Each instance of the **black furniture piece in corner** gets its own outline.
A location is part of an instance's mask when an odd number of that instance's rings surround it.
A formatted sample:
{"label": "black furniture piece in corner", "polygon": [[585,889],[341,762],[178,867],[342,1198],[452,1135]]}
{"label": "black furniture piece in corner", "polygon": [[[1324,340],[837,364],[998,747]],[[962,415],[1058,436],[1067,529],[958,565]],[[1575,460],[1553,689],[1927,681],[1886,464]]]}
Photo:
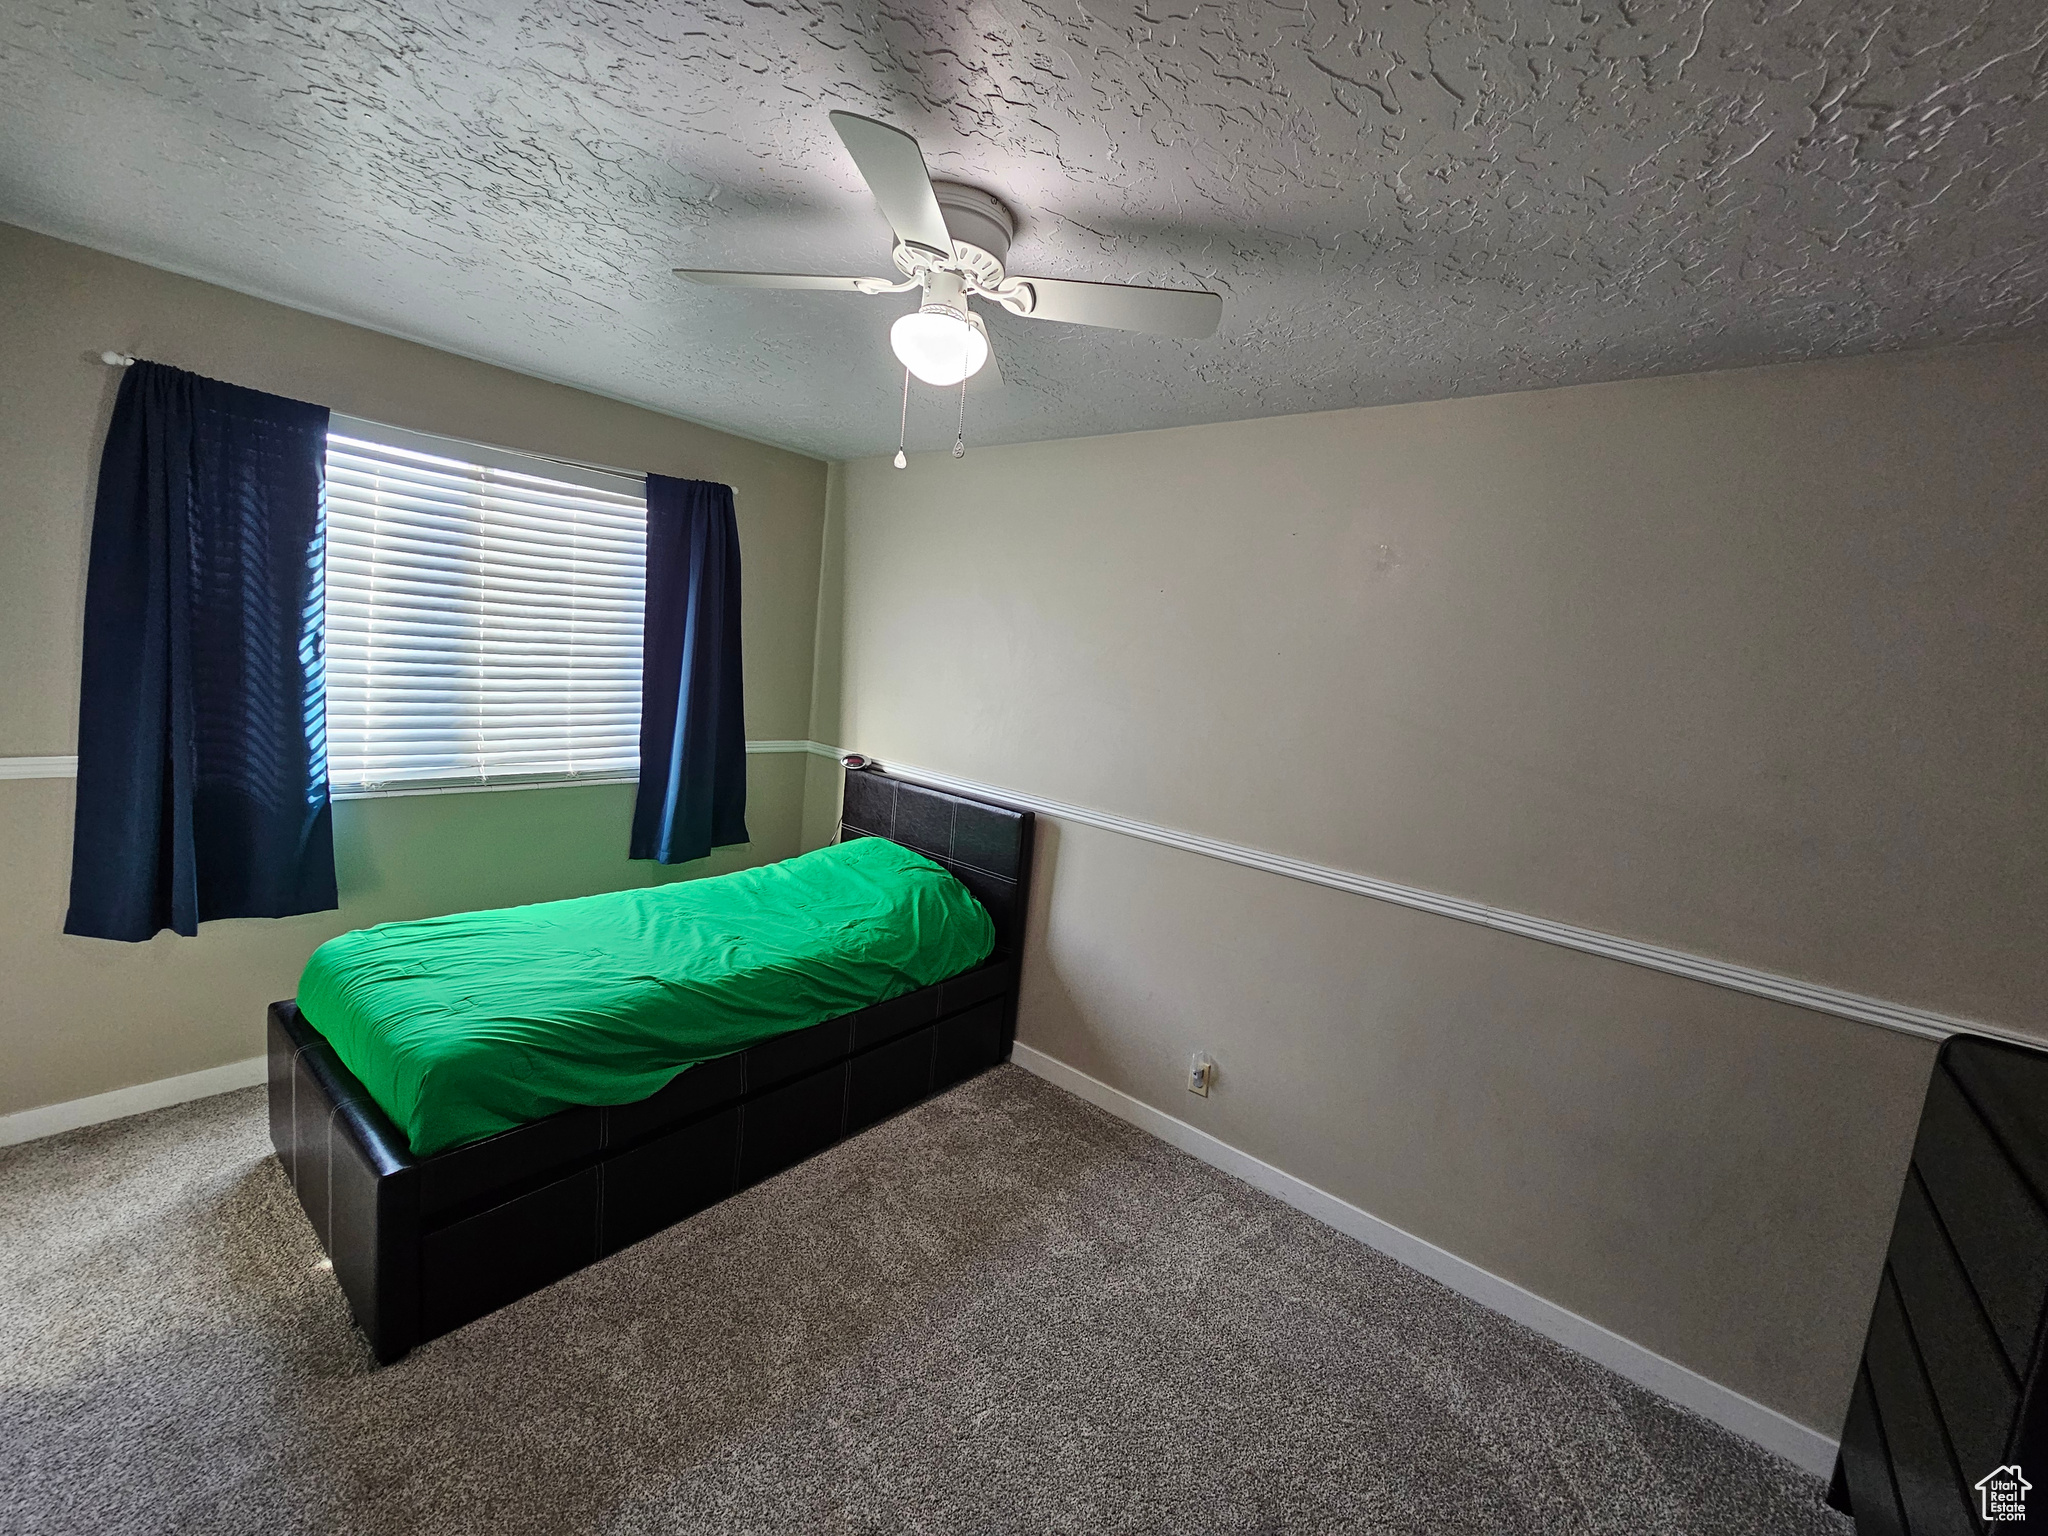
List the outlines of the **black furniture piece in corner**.
{"label": "black furniture piece in corner", "polygon": [[430,1157],[415,1158],[406,1140],[291,1001],[269,1010],[269,1110],[273,1143],[359,1325],[382,1363],[648,1236],[1010,1056],[1035,826],[1032,814],[910,784],[869,769],[847,774],[840,837],[887,837],[932,857],[959,878],[991,914],[997,938],[991,959],[971,971],[844,1017],[776,1037],[685,1071],[654,1096],[626,1105],[572,1109]]}
{"label": "black furniture piece in corner", "polygon": [[1971,1035],[1945,1041],[1932,1074],[1841,1442],[1829,1502],[1854,1515],[1860,1536],[1966,1536],[2048,1527],[2048,1344],[2043,1325],[2048,1308],[2048,1053]]}

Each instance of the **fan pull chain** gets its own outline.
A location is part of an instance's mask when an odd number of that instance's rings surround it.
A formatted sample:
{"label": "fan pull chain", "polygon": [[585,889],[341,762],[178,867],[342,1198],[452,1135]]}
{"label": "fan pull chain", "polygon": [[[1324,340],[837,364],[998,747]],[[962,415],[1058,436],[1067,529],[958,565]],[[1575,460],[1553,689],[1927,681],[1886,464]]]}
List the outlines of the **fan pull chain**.
{"label": "fan pull chain", "polygon": [[899,446],[892,463],[896,469],[901,470],[907,467],[907,459],[904,449],[904,441],[907,434],[907,405],[910,383],[910,370],[906,367],[904,377],[902,412],[899,424]]}
{"label": "fan pull chain", "polygon": [[959,420],[952,455],[957,459],[964,457],[964,419],[965,397],[968,373],[967,367],[973,333],[971,329],[962,327],[962,369]]}

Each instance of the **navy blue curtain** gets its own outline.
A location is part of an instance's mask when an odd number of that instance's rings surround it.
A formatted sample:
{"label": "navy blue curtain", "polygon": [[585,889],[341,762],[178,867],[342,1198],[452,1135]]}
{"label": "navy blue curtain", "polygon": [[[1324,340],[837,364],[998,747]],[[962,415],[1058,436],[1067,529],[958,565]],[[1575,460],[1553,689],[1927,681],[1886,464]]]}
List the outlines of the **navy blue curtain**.
{"label": "navy blue curtain", "polygon": [[88,566],[79,732],[79,762],[68,933],[138,942],[166,927],[190,936],[202,920],[306,913],[337,906],[325,751],[323,622],[324,454],[329,410],[138,361],[123,378],[102,455]]}
{"label": "navy blue curtain", "polygon": [[727,485],[647,476],[647,562],[639,780],[629,857],[673,864],[704,858],[713,847],[749,842],[745,821],[746,772],[741,659],[740,560],[733,492]]}

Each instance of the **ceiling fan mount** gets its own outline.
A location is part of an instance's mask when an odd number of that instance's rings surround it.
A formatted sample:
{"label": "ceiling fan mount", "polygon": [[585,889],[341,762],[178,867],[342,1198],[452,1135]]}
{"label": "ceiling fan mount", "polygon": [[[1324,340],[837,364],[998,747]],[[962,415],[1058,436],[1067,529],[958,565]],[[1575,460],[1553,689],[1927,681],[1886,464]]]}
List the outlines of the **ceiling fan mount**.
{"label": "ceiling fan mount", "polygon": [[[959,384],[990,362],[986,328],[966,304],[971,297],[993,302],[1018,316],[1194,339],[1212,336],[1220,323],[1223,299],[1214,293],[1073,280],[1010,276],[1006,264],[1017,223],[1009,208],[992,193],[963,183],[932,180],[914,137],[858,114],[834,111],[829,119],[896,236],[892,257],[902,281],[871,277],[676,269],[687,281],[718,286],[848,292],[872,296],[921,290],[921,308],[897,322],[891,344],[910,371],[931,384]],[[913,334],[929,339],[930,346],[919,350],[905,342]]]}

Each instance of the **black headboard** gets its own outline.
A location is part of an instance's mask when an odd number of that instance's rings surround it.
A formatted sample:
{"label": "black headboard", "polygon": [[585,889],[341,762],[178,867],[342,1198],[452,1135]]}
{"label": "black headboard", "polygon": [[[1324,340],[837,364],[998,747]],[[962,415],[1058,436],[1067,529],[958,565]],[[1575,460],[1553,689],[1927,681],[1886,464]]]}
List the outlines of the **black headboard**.
{"label": "black headboard", "polygon": [[876,767],[846,771],[839,840],[881,835],[933,858],[960,879],[989,912],[996,930],[997,955],[1021,954],[1033,843],[1034,819],[1032,813],[891,778]]}

